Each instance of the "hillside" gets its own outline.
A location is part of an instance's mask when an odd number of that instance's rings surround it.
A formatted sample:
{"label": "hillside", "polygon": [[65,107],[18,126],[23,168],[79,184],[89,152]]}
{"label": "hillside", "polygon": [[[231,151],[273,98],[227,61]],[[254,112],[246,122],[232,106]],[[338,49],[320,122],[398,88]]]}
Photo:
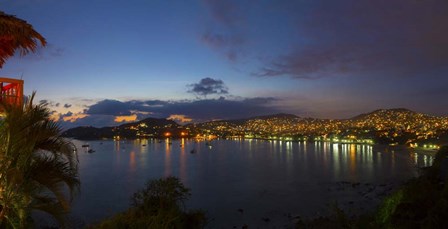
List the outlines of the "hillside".
{"label": "hillside", "polygon": [[104,139],[102,138],[111,139],[115,136],[119,136],[123,138],[133,139],[139,137],[163,137],[167,133],[179,133],[181,126],[172,120],[151,118],[148,118],[137,122],[124,124],[114,127],[105,127],[101,128],[89,127],[78,127],[70,129],[61,134],[65,137],[78,139],[83,140]]}
{"label": "hillside", "polygon": [[124,124],[116,127],[97,128],[91,127],[78,127],[64,132],[64,136],[81,139],[88,139],[111,138],[118,136],[126,138],[153,137],[190,137],[200,135],[213,135],[221,137],[236,136],[242,136],[259,138],[286,137],[295,139],[305,137],[310,138],[322,136],[324,137],[333,136],[356,138],[370,138],[382,143],[396,143],[405,144],[418,141],[440,141],[448,135],[448,117],[436,117],[411,111],[407,109],[399,108],[397,109],[382,109],[359,115],[350,119],[328,119],[302,118],[289,114],[279,114],[235,120],[223,120],[192,124],[182,126],[170,120],[150,118],[133,123]]}

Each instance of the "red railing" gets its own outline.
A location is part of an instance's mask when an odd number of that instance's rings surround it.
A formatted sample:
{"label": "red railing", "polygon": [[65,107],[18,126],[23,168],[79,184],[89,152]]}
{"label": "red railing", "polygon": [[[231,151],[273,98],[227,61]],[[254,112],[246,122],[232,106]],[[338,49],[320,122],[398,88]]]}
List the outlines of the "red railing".
{"label": "red railing", "polygon": [[0,78],[0,101],[4,103],[12,104],[17,105],[22,105],[23,99],[23,85],[24,81],[22,80],[6,78]]}

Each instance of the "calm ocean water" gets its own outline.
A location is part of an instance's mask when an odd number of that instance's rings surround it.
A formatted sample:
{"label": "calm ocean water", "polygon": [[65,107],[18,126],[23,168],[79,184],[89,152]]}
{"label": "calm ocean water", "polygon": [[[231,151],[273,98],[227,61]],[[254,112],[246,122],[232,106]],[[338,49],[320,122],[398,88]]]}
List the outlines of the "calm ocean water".
{"label": "calm ocean water", "polygon": [[[433,157],[411,152],[405,148],[397,149],[374,147],[367,145],[290,142],[255,140],[217,140],[210,143],[181,139],[170,142],[154,140],[116,141],[74,141],[78,149],[80,164],[81,192],[74,200],[72,208],[71,218],[80,225],[91,224],[128,208],[131,195],[143,187],[146,181],[172,175],[179,177],[184,184],[191,189],[192,197],[187,203],[187,208],[200,208],[206,210],[210,219],[209,228],[230,228],[245,225],[266,228],[293,224],[294,217],[312,217],[328,214],[330,204],[336,204],[351,213],[361,212],[377,205],[383,195],[410,178],[418,175],[418,168],[431,165]],[[94,153],[88,153],[82,144],[89,144]]]}

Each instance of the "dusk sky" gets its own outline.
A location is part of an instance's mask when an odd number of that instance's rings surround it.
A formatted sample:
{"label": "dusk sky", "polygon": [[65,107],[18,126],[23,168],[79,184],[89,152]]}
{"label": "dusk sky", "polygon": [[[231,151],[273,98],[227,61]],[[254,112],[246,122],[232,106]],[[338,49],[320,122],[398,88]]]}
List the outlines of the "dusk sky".
{"label": "dusk sky", "polygon": [[146,117],[174,118],[178,121],[195,122],[217,119],[230,119],[278,113],[289,113],[304,117],[331,118],[347,118],[382,108],[405,108],[433,115],[448,116],[448,0],[440,0],[222,0],[130,0],[126,1],[116,0],[16,0],[0,2],[0,10],[25,20],[47,39],[48,45],[34,54],[9,59],[0,71],[0,77],[21,78],[25,79],[25,95],[37,90],[37,101],[47,102],[65,128],[81,125],[108,126],[124,121],[140,120]]}

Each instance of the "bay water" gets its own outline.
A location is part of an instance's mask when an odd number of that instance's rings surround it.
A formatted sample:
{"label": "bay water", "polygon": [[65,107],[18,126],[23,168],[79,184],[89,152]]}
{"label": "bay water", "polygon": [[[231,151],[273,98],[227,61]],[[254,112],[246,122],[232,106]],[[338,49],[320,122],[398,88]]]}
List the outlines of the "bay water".
{"label": "bay water", "polygon": [[419,168],[432,165],[433,156],[426,154],[418,154],[404,147],[392,148],[379,146],[352,144],[335,144],[328,142],[293,142],[239,139],[233,140],[196,141],[192,139],[164,140],[147,139],[143,140],[115,141],[110,140],[92,141],[73,141],[78,150],[81,191],[73,201],[70,218],[79,225],[91,225],[130,207],[130,198],[133,193],[143,188],[148,180],[171,176],[177,176],[191,191],[191,197],[186,204],[188,209],[199,208],[205,210],[209,219],[208,228],[240,228],[244,225],[261,228],[290,227],[299,218],[309,218],[331,214],[332,206],[338,206],[351,215],[371,210],[379,204],[382,198],[407,180],[419,175]]}

